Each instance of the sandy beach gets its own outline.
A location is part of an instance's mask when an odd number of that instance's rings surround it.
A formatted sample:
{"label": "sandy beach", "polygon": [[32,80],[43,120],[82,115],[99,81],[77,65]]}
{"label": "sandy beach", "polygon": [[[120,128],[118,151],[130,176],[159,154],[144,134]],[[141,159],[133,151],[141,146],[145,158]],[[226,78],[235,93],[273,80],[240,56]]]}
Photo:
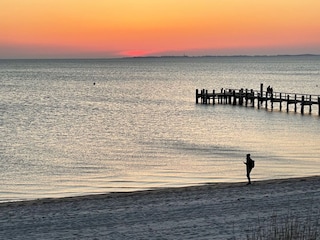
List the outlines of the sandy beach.
{"label": "sandy beach", "polygon": [[259,181],[247,186],[246,183],[211,183],[199,186],[180,188],[174,188],[128,193],[117,193],[56,199],[44,199],[22,202],[0,203],[0,239],[244,239],[258,229],[269,225],[273,221],[280,225],[290,218],[303,222],[307,221],[315,226],[319,234],[320,230],[320,176],[313,177]]}

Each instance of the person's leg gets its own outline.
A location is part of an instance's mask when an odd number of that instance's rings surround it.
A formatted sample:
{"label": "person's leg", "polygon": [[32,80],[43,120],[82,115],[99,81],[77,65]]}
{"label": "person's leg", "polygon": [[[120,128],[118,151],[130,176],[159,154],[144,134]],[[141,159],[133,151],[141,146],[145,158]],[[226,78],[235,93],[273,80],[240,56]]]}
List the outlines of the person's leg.
{"label": "person's leg", "polygon": [[251,170],[250,168],[247,168],[247,172],[248,184],[251,184],[250,174]]}
{"label": "person's leg", "polygon": [[250,173],[247,175],[248,180],[248,184],[251,184]]}

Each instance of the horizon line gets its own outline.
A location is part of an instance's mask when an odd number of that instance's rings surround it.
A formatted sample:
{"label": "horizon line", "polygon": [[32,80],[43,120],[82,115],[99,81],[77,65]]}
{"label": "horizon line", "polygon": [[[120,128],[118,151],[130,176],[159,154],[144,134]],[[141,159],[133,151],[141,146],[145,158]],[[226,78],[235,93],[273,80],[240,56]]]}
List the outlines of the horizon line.
{"label": "horizon line", "polygon": [[196,56],[184,54],[185,55],[157,55],[135,56],[130,56],[108,57],[74,57],[50,58],[52,57],[44,58],[0,58],[0,60],[102,60],[123,59],[127,59],[148,58],[208,58],[229,57],[295,57],[312,56],[310,57],[316,56],[314,57],[320,56],[320,54],[314,54],[307,53],[303,54],[257,54],[253,55],[249,54],[225,55],[194,55]]}

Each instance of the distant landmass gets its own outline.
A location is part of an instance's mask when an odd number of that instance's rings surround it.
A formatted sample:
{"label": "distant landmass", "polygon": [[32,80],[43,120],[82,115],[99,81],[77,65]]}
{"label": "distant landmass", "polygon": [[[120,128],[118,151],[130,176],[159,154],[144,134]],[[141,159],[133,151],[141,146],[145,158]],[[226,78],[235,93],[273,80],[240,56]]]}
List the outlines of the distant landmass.
{"label": "distant landmass", "polygon": [[320,56],[319,54],[280,54],[278,55],[204,55],[200,56],[176,55],[172,55],[154,56],[144,56],[126,57],[122,57],[127,59],[130,58],[202,58],[227,57],[316,57]]}
{"label": "distant landmass", "polygon": [[154,55],[146,56],[122,57],[113,57],[107,58],[109,57],[93,58],[29,58],[31,59],[25,58],[8,59],[2,58],[0,56],[0,61],[13,60],[91,60],[122,59],[144,59],[173,58],[225,58],[246,57],[250,58],[259,57],[320,57],[320,54],[280,54],[278,55],[201,55],[197,56],[181,55],[168,55],[152,56]]}

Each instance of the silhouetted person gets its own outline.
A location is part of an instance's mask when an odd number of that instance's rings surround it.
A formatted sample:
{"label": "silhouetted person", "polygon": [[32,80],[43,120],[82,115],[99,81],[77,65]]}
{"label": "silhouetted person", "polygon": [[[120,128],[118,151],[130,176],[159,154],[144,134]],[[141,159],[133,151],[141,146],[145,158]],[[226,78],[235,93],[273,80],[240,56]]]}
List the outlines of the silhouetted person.
{"label": "silhouetted person", "polygon": [[273,93],[273,88],[269,86],[267,88],[267,96],[268,94],[272,95]]}
{"label": "silhouetted person", "polygon": [[250,154],[247,154],[246,158],[246,162],[243,163],[246,164],[246,169],[248,181],[248,184],[251,184],[250,174],[253,167],[254,169],[254,161],[251,159]]}

